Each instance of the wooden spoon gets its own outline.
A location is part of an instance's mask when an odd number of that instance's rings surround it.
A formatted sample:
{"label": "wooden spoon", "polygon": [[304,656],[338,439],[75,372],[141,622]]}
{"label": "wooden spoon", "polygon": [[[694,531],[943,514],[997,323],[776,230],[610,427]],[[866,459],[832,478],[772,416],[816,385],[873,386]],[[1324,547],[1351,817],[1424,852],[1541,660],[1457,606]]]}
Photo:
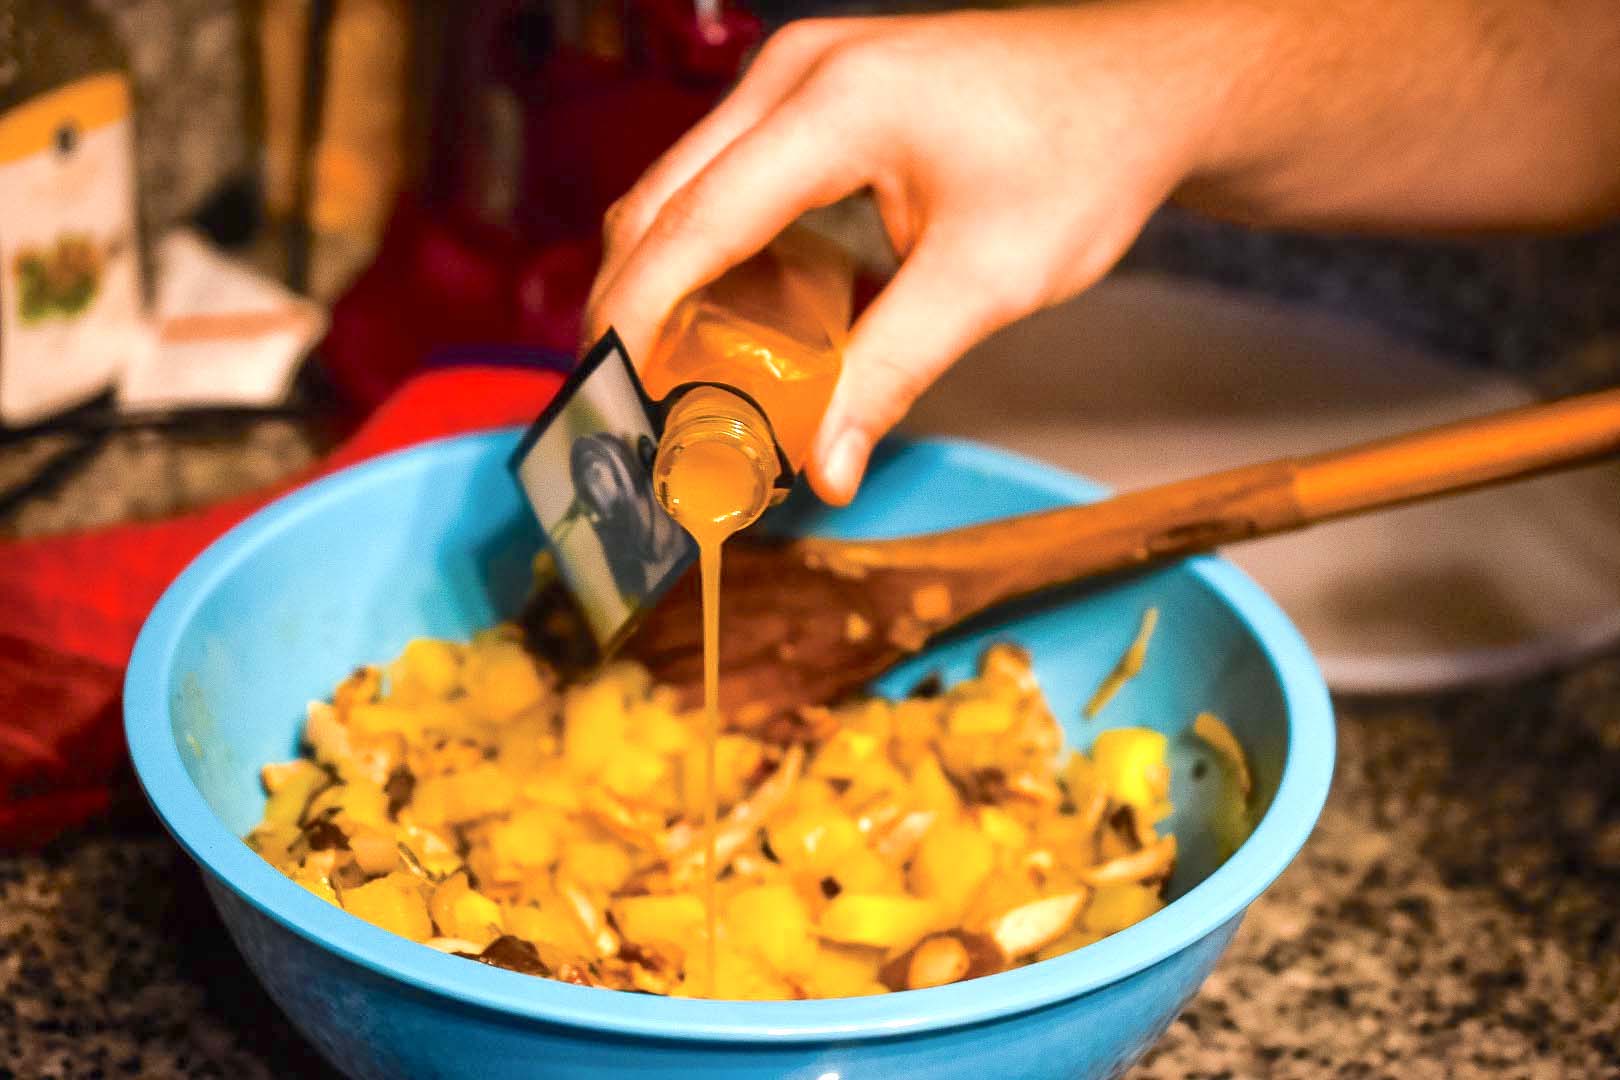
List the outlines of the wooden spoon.
{"label": "wooden spoon", "polygon": [[[1212,549],[1219,545],[1294,530],[1315,523],[1583,464],[1620,452],[1620,388],[1526,407],[1332,452],[1269,462],[1122,494],[1094,504],[1057,509],[924,536],[880,541],[848,541],[808,538],[782,542],[732,541],[725,550],[721,653],[721,700],[738,726],[791,722],[802,706],[828,703],[853,692],[940,633],[1001,603],[1053,587]],[[696,572],[685,577],[648,618],[624,650],[696,703],[700,696],[701,641]]]}

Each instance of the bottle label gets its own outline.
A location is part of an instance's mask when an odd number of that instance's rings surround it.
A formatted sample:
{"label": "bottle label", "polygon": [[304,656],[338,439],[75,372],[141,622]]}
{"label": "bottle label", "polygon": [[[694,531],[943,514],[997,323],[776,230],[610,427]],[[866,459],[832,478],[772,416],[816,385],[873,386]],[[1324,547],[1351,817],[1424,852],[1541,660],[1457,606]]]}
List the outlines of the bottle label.
{"label": "bottle label", "polygon": [[577,367],[545,411],[522,438],[510,466],[545,535],[559,575],[603,656],[609,654],[633,629],[640,614],[651,608],[697,558],[696,546],[687,533],[669,517],[654,495],[652,466],[662,428],[663,411],[648,398],[617,336],[610,331]]}
{"label": "bottle label", "polygon": [[123,74],[105,72],[38,96],[0,116],[0,425],[14,426],[36,421],[104,391],[137,351],[151,346],[143,318],[136,222],[133,130],[129,82]]}

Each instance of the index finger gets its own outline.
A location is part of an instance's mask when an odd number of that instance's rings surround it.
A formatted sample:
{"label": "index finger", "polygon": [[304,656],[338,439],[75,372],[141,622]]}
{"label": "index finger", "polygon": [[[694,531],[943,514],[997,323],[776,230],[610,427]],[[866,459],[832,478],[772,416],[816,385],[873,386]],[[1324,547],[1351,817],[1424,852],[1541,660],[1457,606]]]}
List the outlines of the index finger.
{"label": "index finger", "polygon": [[761,250],[804,211],[833,202],[866,186],[872,174],[863,131],[838,125],[821,95],[800,91],[738,139],[667,200],[648,229],[601,292],[597,311],[603,324],[614,325],[632,356],[641,355],[678,299]]}

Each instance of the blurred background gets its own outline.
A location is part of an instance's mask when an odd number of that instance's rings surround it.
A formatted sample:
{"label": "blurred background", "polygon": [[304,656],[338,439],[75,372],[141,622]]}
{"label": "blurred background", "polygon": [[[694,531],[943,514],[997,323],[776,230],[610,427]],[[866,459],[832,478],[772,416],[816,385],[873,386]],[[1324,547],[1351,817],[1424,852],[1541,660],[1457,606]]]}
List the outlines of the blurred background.
{"label": "blurred background", "polygon": [[[287,426],[288,417],[353,424],[410,372],[451,352],[522,346],[533,356],[572,353],[601,208],[718,96],[764,34],[789,19],[813,14],[936,9],[940,3],[849,4],[763,0],[701,18],[677,0],[482,0],[454,5],[413,0],[7,0],[0,46],[9,50],[0,99],[8,110],[107,64],[127,72],[132,94],[133,170],[96,197],[136,204],[143,333],[156,340],[79,364],[30,360],[21,341],[1,342],[0,529],[65,526],[40,497],[138,431],[234,433],[291,454],[284,442],[330,435]],[[1225,226],[1168,209],[1156,217],[1120,271],[1167,275],[1361,321],[1396,339],[1464,363],[1517,373],[1559,391],[1606,379],[1620,310],[1620,229],[1573,236],[1420,240],[1291,234]],[[36,21],[53,46],[35,51],[20,37]],[[0,216],[29,218],[38,208],[13,199]]]}

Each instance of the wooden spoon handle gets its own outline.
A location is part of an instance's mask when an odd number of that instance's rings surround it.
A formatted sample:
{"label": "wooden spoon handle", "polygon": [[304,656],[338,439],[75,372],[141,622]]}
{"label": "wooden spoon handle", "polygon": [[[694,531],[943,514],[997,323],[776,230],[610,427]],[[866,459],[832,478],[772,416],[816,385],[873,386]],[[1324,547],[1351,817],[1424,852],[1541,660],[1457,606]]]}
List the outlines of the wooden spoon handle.
{"label": "wooden spoon handle", "polygon": [[907,621],[907,637],[930,634],[1007,599],[1052,586],[1208,550],[1227,543],[1294,530],[1319,521],[1471,489],[1620,454],[1620,388],[1499,413],[1337,451],[1249,466],[1132,492],[1086,506],[1064,508],[922,537],[867,543],[808,541],[804,546],[808,560],[850,577],[883,576],[902,609],[888,614]]}

